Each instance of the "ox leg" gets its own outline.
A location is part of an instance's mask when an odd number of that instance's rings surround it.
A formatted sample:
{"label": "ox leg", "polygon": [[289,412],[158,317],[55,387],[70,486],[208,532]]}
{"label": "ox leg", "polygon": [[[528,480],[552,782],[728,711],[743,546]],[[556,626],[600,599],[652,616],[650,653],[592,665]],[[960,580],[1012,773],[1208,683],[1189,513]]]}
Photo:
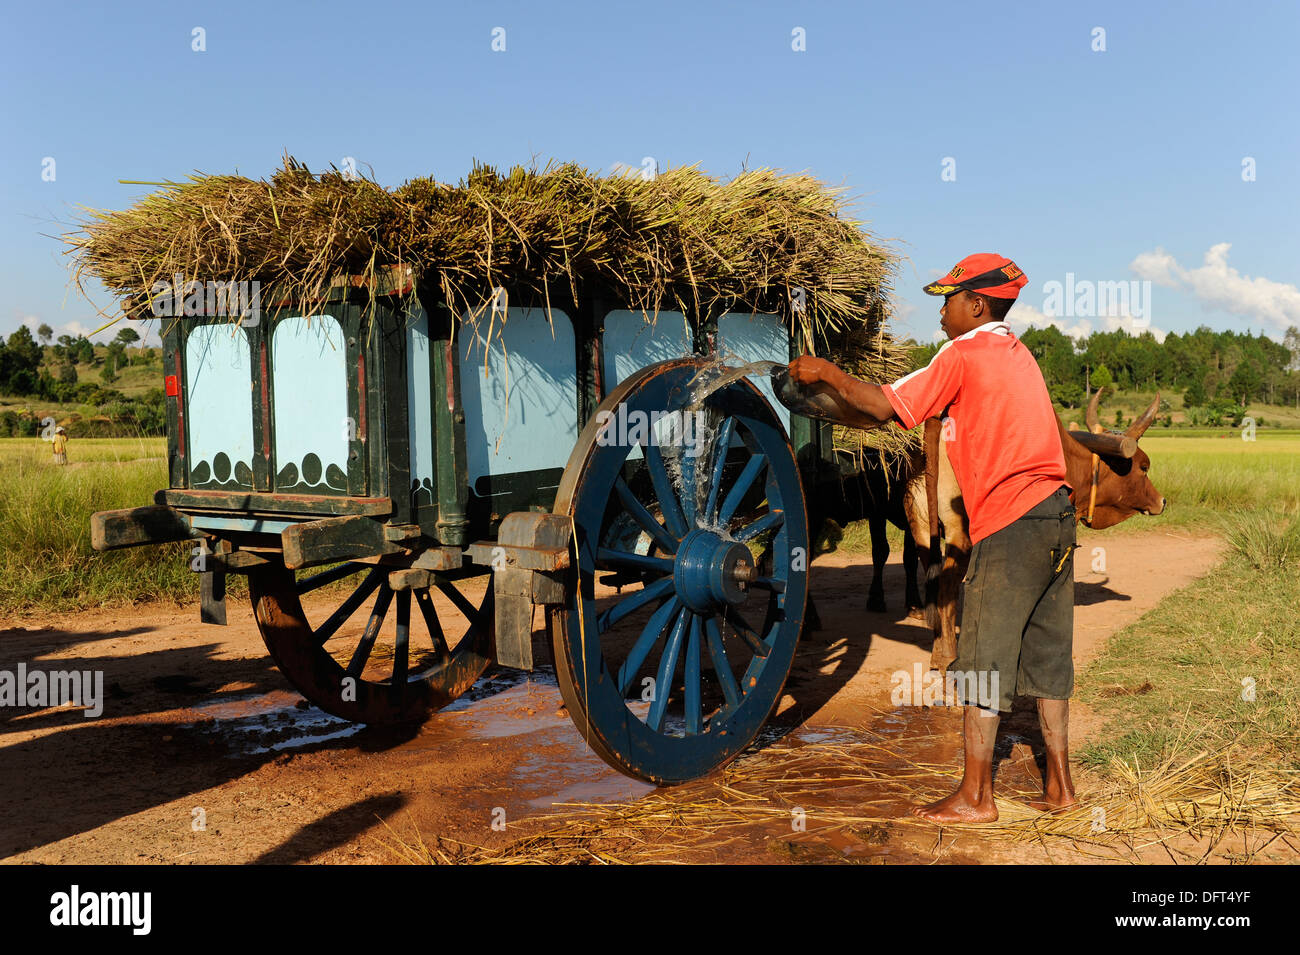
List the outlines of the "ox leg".
{"label": "ox leg", "polygon": [[887,521],[877,513],[873,513],[869,519],[872,553],[873,573],[866,608],[869,612],[883,612],[887,610],[883,587],[883,571],[888,559],[889,551],[887,536]]}
{"label": "ox leg", "polygon": [[905,605],[910,615],[923,616],[922,602],[918,587],[917,565],[919,556],[917,545],[910,534],[906,534],[904,538],[903,553],[903,562],[906,581],[905,590]]}
{"label": "ox leg", "polygon": [[938,603],[939,629],[932,650],[930,665],[932,669],[943,673],[957,657],[957,602],[961,584],[969,558],[968,553],[955,545],[948,545],[943,561],[940,576],[940,586]]}

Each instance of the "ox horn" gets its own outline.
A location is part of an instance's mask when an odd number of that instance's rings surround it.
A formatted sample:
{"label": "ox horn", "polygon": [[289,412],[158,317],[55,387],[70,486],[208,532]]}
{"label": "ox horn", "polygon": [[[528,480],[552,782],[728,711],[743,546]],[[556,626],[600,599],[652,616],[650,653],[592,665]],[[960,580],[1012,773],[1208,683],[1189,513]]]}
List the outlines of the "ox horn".
{"label": "ox horn", "polygon": [[1132,436],[1110,432],[1093,433],[1072,431],[1068,435],[1094,454],[1128,458],[1132,458],[1137,450],[1137,440]]}
{"label": "ox horn", "polygon": [[1125,434],[1135,440],[1139,439],[1155,419],[1159,405],[1159,392],[1153,401],[1140,417],[1131,423]]}
{"label": "ox horn", "polygon": [[1092,432],[1097,432],[1103,430],[1098,420],[1098,407],[1101,394],[1104,389],[1099,387],[1097,391],[1091,396],[1087,406],[1085,419],[1088,430]]}

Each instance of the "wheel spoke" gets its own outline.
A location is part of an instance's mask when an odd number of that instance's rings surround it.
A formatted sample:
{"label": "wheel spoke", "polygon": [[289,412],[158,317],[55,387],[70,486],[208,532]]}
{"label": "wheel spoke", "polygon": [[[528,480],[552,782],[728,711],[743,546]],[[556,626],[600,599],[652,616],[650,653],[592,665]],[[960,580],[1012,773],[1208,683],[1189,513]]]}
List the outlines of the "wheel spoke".
{"label": "wheel spoke", "polygon": [[617,675],[617,686],[621,695],[626,696],[629,686],[670,620],[683,607],[680,599],[675,594],[654,613],[646,624]]}
{"label": "wheel spoke", "polygon": [[397,593],[397,614],[393,672],[390,692],[399,703],[405,691],[409,662],[410,598],[411,593],[408,589]]}
{"label": "wheel spoke", "polygon": [[663,550],[670,554],[675,554],[678,542],[653,516],[650,512],[635,496],[621,474],[615,481],[615,490],[628,513],[646,532],[650,534]]}
{"label": "wheel spoke", "polygon": [[301,579],[295,582],[295,590],[300,596],[319,588],[352,575],[371,565],[354,562],[349,562],[322,572]]}
{"label": "wheel spoke", "polygon": [[692,614],[685,660],[685,714],[686,732],[691,735],[700,733],[702,720],[701,691],[701,621],[698,615]]}
{"label": "wheel spoke", "polygon": [[[439,580],[435,584],[443,594],[455,605],[471,624],[476,623],[479,615],[479,608],[475,607],[466,597],[449,582],[445,580]],[[488,586],[493,586],[490,580]]]}
{"label": "wheel spoke", "polygon": [[346,674],[354,679],[359,679],[375,643],[394,593],[385,583],[380,590],[376,603],[359,644],[346,669]]}
{"label": "wheel spoke", "polygon": [[786,589],[786,585],[785,581],[774,577],[763,576],[755,579],[751,585],[752,587],[764,589],[783,594]]}
{"label": "wheel spoke", "polygon": [[783,525],[785,518],[784,510],[774,509],[751,523],[734,534],[733,538],[739,542],[745,542],[768,530],[778,528]]}
{"label": "wheel spoke", "polygon": [[359,586],[322,625],[312,633],[317,646],[323,646],[352,615],[369,596],[385,579],[386,573],[376,566]]}
{"label": "wheel spoke", "polygon": [[705,525],[711,525],[716,522],[718,498],[727,456],[736,419],[729,414],[718,428],[715,445],[715,455],[705,511]]}
{"label": "wheel spoke", "polygon": [[655,441],[648,437],[646,443],[641,446],[666,525],[671,533],[680,539],[687,533],[687,524],[671,482],[659,447]]}
{"label": "wheel spoke", "polygon": [[724,526],[730,521],[755,479],[765,466],[767,462],[766,454],[756,454],[751,457],[738,477],[735,484],[724,500],[719,515],[718,523]]}
{"label": "wheel spoke", "polygon": [[656,732],[660,730],[673,685],[673,679],[684,635],[694,615],[690,610],[683,607],[679,613],[670,633],[658,667],[654,691],[654,698],[648,714],[647,725]]}
{"label": "wheel spoke", "polygon": [[599,563],[611,565],[615,568],[624,568],[668,574],[672,572],[674,564],[673,559],[619,551],[600,546],[597,550],[596,558]]}
{"label": "wheel spoke", "polygon": [[742,694],[727,657],[716,617],[708,617],[705,621],[705,629],[710,657],[714,671],[717,676],[728,710],[737,707]]}
{"label": "wheel spoke", "polygon": [[697,526],[697,499],[696,470],[698,459],[686,453],[686,448],[682,447],[679,453],[679,457],[682,479],[682,501],[688,528],[693,528]]}
{"label": "wheel spoke", "polygon": [[674,582],[671,577],[665,577],[624,598],[614,605],[597,616],[597,632],[604,632],[624,618],[651,602],[672,592]]}
{"label": "wheel spoke", "polygon": [[767,657],[771,649],[759,634],[734,608],[730,608],[723,617],[726,621],[733,624],[738,634],[758,657]]}
{"label": "wheel spoke", "polygon": [[424,619],[438,659],[440,662],[450,657],[450,651],[446,642],[436,610],[433,605],[431,596],[427,588],[415,591],[415,599]]}

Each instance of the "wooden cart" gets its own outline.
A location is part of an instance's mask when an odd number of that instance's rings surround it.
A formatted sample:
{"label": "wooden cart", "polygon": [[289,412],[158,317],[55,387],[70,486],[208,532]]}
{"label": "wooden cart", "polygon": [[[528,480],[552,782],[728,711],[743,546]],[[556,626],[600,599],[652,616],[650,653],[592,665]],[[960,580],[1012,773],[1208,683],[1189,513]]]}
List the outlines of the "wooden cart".
{"label": "wooden cart", "polygon": [[[786,362],[797,353],[787,316],[739,311],[696,315],[661,312],[651,325],[642,312],[598,300],[503,308],[469,321],[399,274],[379,290],[339,281],[318,301],[281,303],[242,325],[216,315],[174,320],[163,329],[170,481],[150,506],[93,515],[93,544],[99,549],[192,539],[205,621],[223,623],[226,574],[247,574],[257,623],[277,667],[310,702],[337,716],[370,724],[421,720],[465,691],[492,665],[532,669],[534,609],[542,606],[560,688],[575,725],[597,753],[625,774],[662,784],[699,777],[734,757],[752,742],[780,698],[804,620],[810,557],[805,495],[829,470],[829,427],[788,413],[763,380],[740,379],[707,396],[694,440],[677,426],[707,355]],[[332,612],[308,618],[301,596],[346,580]],[[431,593],[447,597],[465,621],[441,620]],[[481,602],[464,596],[465,581],[488,577]],[[393,637],[382,636],[387,615],[395,614]],[[368,606],[364,628],[348,621]]]}

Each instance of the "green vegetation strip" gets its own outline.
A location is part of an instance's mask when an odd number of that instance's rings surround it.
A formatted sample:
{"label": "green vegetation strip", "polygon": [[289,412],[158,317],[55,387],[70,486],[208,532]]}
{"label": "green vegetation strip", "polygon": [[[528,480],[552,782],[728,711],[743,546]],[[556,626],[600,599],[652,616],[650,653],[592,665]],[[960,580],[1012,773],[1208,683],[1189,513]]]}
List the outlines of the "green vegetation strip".
{"label": "green vegetation strip", "polygon": [[1300,520],[1268,512],[1241,512],[1224,517],[1223,526],[1231,551],[1226,561],[1205,577],[1163,600],[1155,609],[1108,640],[1100,657],[1080,677],[1078,696],[1107,719],[1107,727],[1096,742],[1079,753],[1083,764],[1097,768],[1153,766],[1191,733],[1200,747],[1215,749],[1234,743],[1238,751],[1259,757],[1263,766],[1300,769],[1300,627],[1294,610],[1300,605]]}

